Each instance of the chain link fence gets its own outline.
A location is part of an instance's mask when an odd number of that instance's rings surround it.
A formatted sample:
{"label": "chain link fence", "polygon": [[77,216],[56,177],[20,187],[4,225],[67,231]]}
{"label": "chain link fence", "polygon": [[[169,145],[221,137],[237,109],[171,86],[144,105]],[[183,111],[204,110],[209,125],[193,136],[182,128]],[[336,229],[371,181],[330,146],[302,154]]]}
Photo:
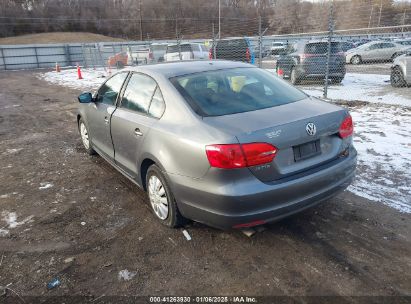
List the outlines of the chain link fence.
{"label": "chain link fence", "polygon": [[[373,83],[376,78],[391,82],[393,87],[403,87],[411,83],[409,69],[411,65],[411,25],[386,26],[372,27],[370,22],[368,28],[346,29],[338,29],[332,0],[326,12],[328,20],[323,31],[306,33],[301,32],[285,35],[266,35],[271,26],[260,17],[255,20],[232,23],[229,31],[238,33],[238,37],[222,37],[222,33],[216,31],[217,26],[210,24],[212,35],[201,39],[184,39],[185,33],[189,34],[196,29],[175,28],[175,39],[116,43],[15,46],[0,46],[0,69],[41,68],[54,66],[57,62],[60,66],[71,66],[79,64],[87,68],[122,68],[126,66],[133,66],[183,60],[214,60],[218,59],[240,61],[253,64],[289,81],[294,85],[313,87],[318,93],[321,88],[321,97],[329,98],[329,89],[350,82]],[[245,32],[255,34],[245,36]]]}

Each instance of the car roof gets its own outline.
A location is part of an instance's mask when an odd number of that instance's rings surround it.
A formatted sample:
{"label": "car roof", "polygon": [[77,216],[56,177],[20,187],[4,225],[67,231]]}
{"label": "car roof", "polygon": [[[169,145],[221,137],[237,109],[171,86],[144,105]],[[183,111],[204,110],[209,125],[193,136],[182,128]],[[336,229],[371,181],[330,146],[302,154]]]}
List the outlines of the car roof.
{"label": "car roof", "polygon": [[125,68],[123,71],[133,71],[145,73],[150,74],[158,74],[168,78],[178,76],[195,73],[208,71],[212,71],[224,69],[237,68],[256,68],[256,66],[240,62],[231,61],[223,60],[188,60],[186,61],[169,62],[163,63],[151,64],[134,67]]}

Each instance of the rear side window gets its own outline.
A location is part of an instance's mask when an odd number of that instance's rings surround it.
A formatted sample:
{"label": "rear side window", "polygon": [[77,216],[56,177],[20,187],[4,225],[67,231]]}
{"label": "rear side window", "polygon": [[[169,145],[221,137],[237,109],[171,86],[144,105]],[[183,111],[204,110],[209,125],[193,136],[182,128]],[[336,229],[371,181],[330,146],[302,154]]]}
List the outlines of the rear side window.
{"label": "rear side window", "polygon": [[204,72],[171,78],[172,83],[197,113],[203,116],[217,116],[258,110],[281,105],[297,101],[306,98],[306,95],[286,82],[272,75],[267,71],[255,68],[237,68],[224,70]]}
{"label": "rear side window", "polygon": [[97,100],[95,101],[110,105],[114,105],[116,101],[117,97],[126,78],[128,74],[123,72],[124,73],[120,73],[113,76],[104,83],[98,91],[97,96]]}
{"label": "rear side window", "polygon": [[[328,47],[328,42],[318,42],[314,43],[310,43],[306,44],[305,49],[305,53],[308,54],[323,54],[327,53]],[[337,53],[341,51],[340,44],[337,42],[332,42],[331,45],[331,53]]]}
{"label": "rear side window", "polygon": [[143,113],[147,113],[150,103],[152,97],[154,93],[157,86],[156,82],[151,78],[147,76],[140,74],[133,74],[130,78],[124,93],[121,103],[121,107],[137,112]]}
{"label": "rear side window", "polygon": [[163,114],[165,110],[165,104],[161,91],[158,86],[157,87],[153,96],[152,99],[149,110],[149,115],[155,118],[160,118]]}

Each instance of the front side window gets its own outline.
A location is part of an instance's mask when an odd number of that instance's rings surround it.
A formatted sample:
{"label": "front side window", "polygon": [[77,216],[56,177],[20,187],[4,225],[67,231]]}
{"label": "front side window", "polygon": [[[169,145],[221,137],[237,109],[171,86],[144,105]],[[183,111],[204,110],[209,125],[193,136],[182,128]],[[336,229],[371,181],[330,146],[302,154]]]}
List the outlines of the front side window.
{"label": "front side window", "polygon": [[133,74],[130,78],[121,101],[121,107],[134,111],[147,114],[151,99],[153,95],[157,85],[155,81],[151,78],[147,76],[140,74]]}
{"label": "front side window", "polygon": [[128,74],[129,73],[120,73],[115,75],[105,82],[102,86],[98,91],[97,95],[96,102],[98,102],[110,105],[114,105],[116,101],[117,97],[126,78]]}
{"label": "front side window", "polygon": [[192,74],[176,77],[170,79],[172,83],[197,113],[203,116],[217,116],[258,110],[281,105],[297,101],[307,97],[304,93],[266,71],[255,68],[235,68],[216,71],[211,71]]}

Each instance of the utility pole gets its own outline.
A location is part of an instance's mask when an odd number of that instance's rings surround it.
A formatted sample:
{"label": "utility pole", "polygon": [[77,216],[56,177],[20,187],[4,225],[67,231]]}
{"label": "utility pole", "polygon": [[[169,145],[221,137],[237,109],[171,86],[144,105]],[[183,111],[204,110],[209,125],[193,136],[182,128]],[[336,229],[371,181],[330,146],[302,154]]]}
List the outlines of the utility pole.
{"label": "utility pole", "polygon": [[140,40],[143,41],[143,36],[142,21],[142,0],[139,0],[139,18],[140,34]]}
{"label": "utility pole", "polygon": [[380,26],[382,12],[383,0],[380,0],[380,8],[379,12],[378,27]]}
{"label": "utility pole", "polygon": [[333,12],[334,6],[334,0],[330,1],[329,22],[328,45],[327,52],[326,73],[324,82],[324,86],[323,97],[327,98],[328,91],[329,73],[329,68],[331,56],[331,45],[334,27],[334,22],[333,18],[334,10]]}
{"label": "utility pole", "polygon": [[369,18],[368,29],[371,27],[372,16],[373,14],[374,5],[372,4],[370,16]]}
{"label": "utility pole", "polygon": [[221,0],[218,0],[218,38],[221,39]]}
{"label": "utility pole", "polygon": [[407,9],[405,8],[404,10],[402,24],[402,34],[404,31],[404,27],[405,23],[406,13]]}

